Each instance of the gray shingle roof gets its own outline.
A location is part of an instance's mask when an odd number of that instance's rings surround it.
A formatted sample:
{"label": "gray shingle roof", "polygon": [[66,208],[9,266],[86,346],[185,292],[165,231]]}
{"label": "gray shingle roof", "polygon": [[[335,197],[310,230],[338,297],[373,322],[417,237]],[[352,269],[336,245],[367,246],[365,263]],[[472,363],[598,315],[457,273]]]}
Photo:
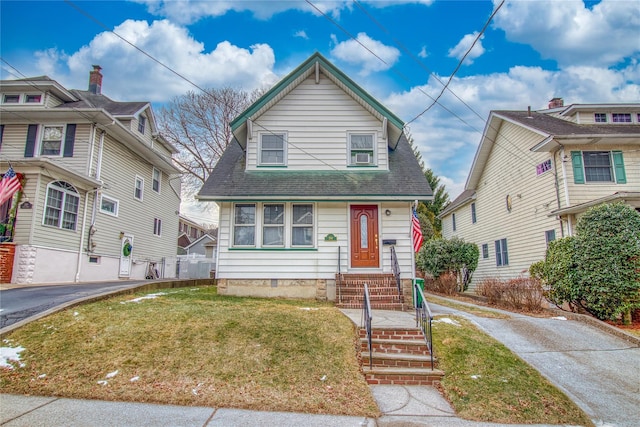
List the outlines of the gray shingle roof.
{"label": "gray shingle roof", "polygon": [[601,135],[640,134],[640,125],[628,124],[621,125],[617,124],[579,124],[551,116],[551,115],[532,112],[530,117],[528,111],[493,111],[497,115],[502,116],[520,123],[526,126],[534,128],[550,135],[559,136]]}
{"label": "gray shingle roof", "polygon": [[288,171],[284,170],[245,171],[245,153],[237,141],[233,141],[227,148],[198,194],[198,198],[205,200],[263,200],[267,199],[326,200],[360,200],[367,199],[390,200],[423,200],[432,198],[432,191],[417,160],[409,143],[403,134],[395,150],[389,150],[389,171],[352,171],[346,170],[324,171]]}
{"label": "gray shingle roof", "polygon": [[149,102],[124,102],[114,101],[102,94],[95,94],[89,91],[71,90],[70,92],[82,100],[70,103],[66,103],[59,106],[61,108],[67,108],[71,107],[76,108],[99,108],[103,109],[114,116],[132,116],[146,106]]}

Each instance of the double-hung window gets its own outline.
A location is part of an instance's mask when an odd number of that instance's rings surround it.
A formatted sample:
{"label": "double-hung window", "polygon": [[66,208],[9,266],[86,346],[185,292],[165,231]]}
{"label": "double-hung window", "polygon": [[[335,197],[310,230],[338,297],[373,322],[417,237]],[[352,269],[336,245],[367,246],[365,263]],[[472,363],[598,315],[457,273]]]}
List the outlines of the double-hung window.
{"label": "double-hung window", "polygon": [[313,246],[313,229],[314,225],[313,204],[293,204],[292,211],[292,246]]}
{"label": "double-hung window", "polygon": [[495,241],[496,262],[496,266],[504,266],[508,265],[508,260],[507,239],[506,238]]}
{"label": "double-hung window", "polygon": [[554,241],[556,237],[555,236],[555,230],[553,229],[551,230],[549,230],[545,231],[545,238],[547,246],[548,246],[550,242]]}
{"label": "double-hung window", "polygon": [[160,191],[161,171],[155,168],[153,168],[152,177],[152,188],[154,192],[160,193]]}
{"label": "double-hung window", "polygon": [[622,151],[571,151],[574,180],[575,184],[615,182],[619,184],[626,184],[626,175]]}
{"label": "double-hung window", "polygon": [[235,246],[255,246],[256,207],[256,204],[236,204],[234,208],[233,244]]}
{"label": "double-hung window", "polygon": [[153,234],[159,236],[161,236],[162,226],[162,220],[158,218],[154,218],[154,227]]}
{"label": "double-hung window", "polygon": [[135,181],[134,198],[135,198],[141,201],[143,200],[144,182],[143,178],[136,176]]}
{"label": "double-hung window", "polygon": [[375,152],[374,147],[374,134],[365,134],[349,133],[349,158],[350,165],[361,166],[370,166],[375,164],[374,156]]}
{"label": "double-hung window", "polygon": [[48,155],[57,156],[61,154],[61,150],[64,131],[64,126],[44,126],[43,131],[41,145],[40,154],[44,156]]}
{"label": "double-hung window", "polygon": [[140,115],[138,119],[138,129],[139,133],[144,134],[145,132],[146,121],[146,117],[142,115]]}
{"label": "double-hung window", "polygon": [[262,246],[277,246],[281,247],[284,246],[284,229],[285,211],[284,204],[263,204],[263,229]]}
{"label": "double-hung window", "polygon": [[482,255],[483,259],[485,259],[489,258],[489,253],[488,244],[482,244]]}
{"label": "double-hung window", "polygon": [[269,166],[284,166],[286,157],[286,134],[282,133],[264,133],[260,135],[260,141],[259,164]]}
{"label": "double-hung window", "polygon": [[73,231],[76,229],[79,204],[79,195],[76,189],[72,185],[62,181],[57,181],[48,185],[47,190],[46,202],[43,221],[44,225],[50,226]]}

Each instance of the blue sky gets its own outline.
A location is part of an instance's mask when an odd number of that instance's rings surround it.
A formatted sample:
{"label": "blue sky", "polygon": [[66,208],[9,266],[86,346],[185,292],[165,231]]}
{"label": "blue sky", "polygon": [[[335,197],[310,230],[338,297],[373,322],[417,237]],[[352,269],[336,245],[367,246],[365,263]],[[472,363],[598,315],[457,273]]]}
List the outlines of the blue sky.
{"label": "blue sky", "polygon": [[[564,97],[565,105],[575,103],[617,103],[640,102],[640,0],[575,1],[571,0],[506,0],[482,33],[493,11],[501,4],[501,0],[447,1],[191,1],[187,0],[85,1],[0,1],[0,72],[3,79],[45,74],[69,88],[86,89],[92,63],[101,65],[104,76],[103,93],[116,100],[152,101],[156,110],[174,97],[197,89],[115,36],[111,30],[202,88],[231,87],[248,90],[271,86],[317,50],[406,122],[426,164],[442,179],[452,199],[461,193],[489,111],[503,109],[545,109],[551,97]],[[442,90],[474,40],[478,39],[437,104],[425,111]],[[210,218],[187,200],[182,211],[197,220],[211,222]]]}

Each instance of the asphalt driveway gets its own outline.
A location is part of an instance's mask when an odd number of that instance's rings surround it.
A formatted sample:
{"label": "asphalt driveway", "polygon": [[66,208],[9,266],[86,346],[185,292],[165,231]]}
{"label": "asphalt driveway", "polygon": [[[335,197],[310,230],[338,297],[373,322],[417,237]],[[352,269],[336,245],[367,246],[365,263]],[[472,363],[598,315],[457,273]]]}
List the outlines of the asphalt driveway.
{"label": "asphalt driveway", "polygon": [[542,318],[510,313],[508,319],[484,318],[436,304],[429,304],[434,315],[454,313],[472,321],[481,329],[499,341],[535,368],[574,401],[599,427],[640,427],[640,347],[637,342],[625,340],[588,323],[566,319],[560,315],[554,318]]}

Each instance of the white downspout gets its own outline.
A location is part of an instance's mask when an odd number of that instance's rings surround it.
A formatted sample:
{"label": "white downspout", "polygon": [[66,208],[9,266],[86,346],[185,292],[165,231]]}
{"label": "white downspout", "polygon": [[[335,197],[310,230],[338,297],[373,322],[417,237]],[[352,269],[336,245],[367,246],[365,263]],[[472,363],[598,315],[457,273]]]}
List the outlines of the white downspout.
{"label": "white downspout", "polygon": [[[565,196],[566,207],[570,206],[569,192],[567,182],[566,174],[565,157],[565,153],[564,146],[561,146],[561,158],[562,172],[563,184]],[[567,214],[568,227],[568,236],[573,236],[572,225],[572,219],[570,214]]]}
{"label": "white downspout", "polygon": [[83,212],[83,219],[81,231],[81,235],[79,247],[78,251],[76,273],[75,278],[75,282],[79,282],[80,278],[81,267],[83,248],[85,233],[86,225],[89,196],[91,192],[96,190],[86,191],[85,198],[85,202]]}

